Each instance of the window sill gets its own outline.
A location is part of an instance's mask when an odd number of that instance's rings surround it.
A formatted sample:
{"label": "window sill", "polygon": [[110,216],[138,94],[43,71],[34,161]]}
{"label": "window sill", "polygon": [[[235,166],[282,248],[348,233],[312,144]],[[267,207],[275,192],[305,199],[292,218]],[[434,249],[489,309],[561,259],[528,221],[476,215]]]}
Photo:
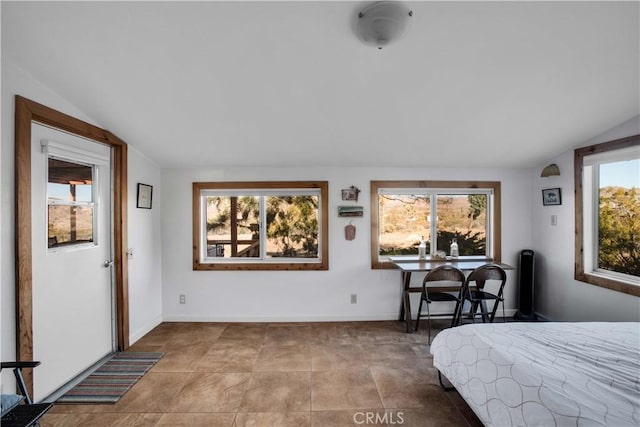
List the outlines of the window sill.
{"label": "window sill", "polygon": [[206,263],[194,262],[193,267],[193,271],[231,271],[254,270],[318,270],[328,270],[328,262],[296,262],[286,263],[264,262],[244,262],[240,263],[228,262],[223,263],[219,262],[211,263]]}
{"label": "window sill", "polygon": [[640,286],[631,282],[613,279],[604,275],[596,274],[592,273],[576,272],[575,276],[575,280],[589,284],[594,285],[640,297]]}

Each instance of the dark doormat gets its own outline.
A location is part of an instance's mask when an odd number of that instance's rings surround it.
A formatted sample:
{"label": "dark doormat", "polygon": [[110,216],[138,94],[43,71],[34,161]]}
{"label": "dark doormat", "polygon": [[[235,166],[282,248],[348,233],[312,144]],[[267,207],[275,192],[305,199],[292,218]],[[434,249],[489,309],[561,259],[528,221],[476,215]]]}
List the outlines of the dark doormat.
{"label": "dark doormat", "polygon": [[57,404],[111,404],[115,403],[150,369],[165,355],[161,352],[117,352],[91,374],[57,400]]}

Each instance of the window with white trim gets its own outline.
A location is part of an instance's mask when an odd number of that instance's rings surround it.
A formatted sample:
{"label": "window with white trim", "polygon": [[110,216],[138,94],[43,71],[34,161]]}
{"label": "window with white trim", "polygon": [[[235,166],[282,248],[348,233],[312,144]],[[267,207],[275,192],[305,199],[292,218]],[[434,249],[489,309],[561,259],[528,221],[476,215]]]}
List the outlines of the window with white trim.
{"label": "window with white trim", "polygon": [[89,244],[93,245],[95,240],[94,233],[96,221],[95,214],[94,189],[95,173],[94,166],[48,157],[47,205],[48,243],[49,249]]}
{"label": "window with white trim", "polygon": [[194,243],[193,270],[271,269],[276,270],[328,270],[328,247],[327,182],[221,182],[217,183],[193,183],[194,207]]}
{"label": "window with white trim", "polygon": [[582,148],[575,150],[576,186],[576,279],[596,285],[640,296],[640,135]]}
{"label": "window with white trim", "polygon": [[372,241],[372,268],[386,268],[390,266],[389,256],[416,255],[418,245],[423,238],[427,245],[427,253],[433,256],[450,256],[450,246],[453,240],[457,242],[460,256],[464,257],[500,261],[500,182],[459,181],[371,181]]}

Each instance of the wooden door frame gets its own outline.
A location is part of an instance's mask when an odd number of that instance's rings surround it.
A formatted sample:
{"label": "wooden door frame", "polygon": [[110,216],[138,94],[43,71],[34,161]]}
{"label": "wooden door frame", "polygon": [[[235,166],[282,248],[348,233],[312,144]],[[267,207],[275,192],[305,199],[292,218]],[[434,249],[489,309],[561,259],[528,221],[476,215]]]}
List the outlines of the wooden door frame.
{"label": "wooden door frame", "polygon": [[[17,360],[33,360],[33,331],[32,316],[33,312],[32,277],[33,271],[32,258],[31,153],[31,127],[34,122],[49,126],[85,138],[102,143],[112,148],[113,186],[113,236],[116,318],[117,346],[119,350],[126,350],[129,346],[128,268],[126,252],[127,244],[127,144],[110,132],[20,96],[16,94],[15,99],[15,240],[16,270],[15,274],[16,302],[16,350]],[[28,389],[33,392],[33,375],[29,370],[24,373]]]}

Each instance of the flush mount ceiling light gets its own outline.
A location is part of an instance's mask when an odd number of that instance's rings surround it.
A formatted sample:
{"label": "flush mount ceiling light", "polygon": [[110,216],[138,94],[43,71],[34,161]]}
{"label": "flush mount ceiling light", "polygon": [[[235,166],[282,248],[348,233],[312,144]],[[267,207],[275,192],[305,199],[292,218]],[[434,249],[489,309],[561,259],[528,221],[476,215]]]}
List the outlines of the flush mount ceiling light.
{"label": "flush mount ceiling light", "polygon": [[406,6],[400,2],[394,1],[380,1],[367,5],[358,12],[355,30],[358,37],[363,43],[374,46],[380,49],[398,38],[403,34],[414,13]]}

